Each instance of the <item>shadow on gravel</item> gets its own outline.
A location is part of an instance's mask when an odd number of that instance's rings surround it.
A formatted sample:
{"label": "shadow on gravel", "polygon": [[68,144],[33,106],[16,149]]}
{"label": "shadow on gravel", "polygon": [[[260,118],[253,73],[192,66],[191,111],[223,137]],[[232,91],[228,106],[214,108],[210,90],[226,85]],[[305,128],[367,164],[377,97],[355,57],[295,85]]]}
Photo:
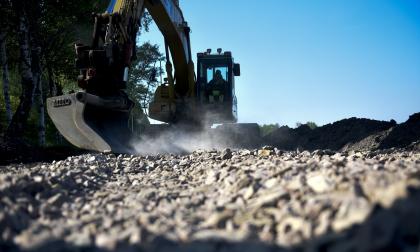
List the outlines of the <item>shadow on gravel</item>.
{"label": "shadow on gravel", "polygon": [[72,147],[63,146],[61,147],[47,147],[43,148],[37,147],[15,146],[5,146],[4,144],[0,144],[0,165],[5,166],[5,165],[21,163],[24,164],[39,162],[51,162],[55,160],[61,160],[65,159],[69,156],[74,156],[89,153],[88,151],[83,150]]}
{"label": "shadow on gravel", "polygon": [[[188,243],[176,243],[161,237],[156,238],[151,241],[145,242],[140,246],[135,246],[124,244],[119,244],[116,249],[111,250],[100,248],[95,246],[87,247],[78,247],[61,240],[54,240],[39,247],[27,250],[31,252],[52,251],[151,251],[155,252],[168,251],[253,251],[261,252],[267,251],[418,251],[419,247],[420,233],[420,189],[409,189],[409,194],[407,198],[401,199],[394,202],[393,206],[387,209],[377,206],[367,220],[340,233],[331,233],[303,243],[291,248],[281,247],[260,242],[247,241],[241,242],[229,242],[217,240],[211,241],[200,241]],[[19,248],[11,244],[0,244],[0,251],[20,251]]]}

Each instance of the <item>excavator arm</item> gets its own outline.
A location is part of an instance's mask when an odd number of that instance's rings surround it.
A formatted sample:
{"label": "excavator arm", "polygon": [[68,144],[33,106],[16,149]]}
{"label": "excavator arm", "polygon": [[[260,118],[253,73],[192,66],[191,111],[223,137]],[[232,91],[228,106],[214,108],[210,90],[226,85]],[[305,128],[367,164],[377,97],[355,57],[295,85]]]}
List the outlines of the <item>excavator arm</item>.
{"label": "excavator arm", "polygon": [[[78,84],[81,90],[75,93],[47,99],[47,107],[50,117],[61,134],[71,143],[80,148],[104,152],[131,153],[130,143],[134,138],[128,126],[129,116],[134,104],[125,92],[130,65],[136,55],[136,40],[144,10],[148,11],[163,35],[165,42],[166,67],[167,81],[158,87],[152,101],[149,105],[149,117],[170,124],[176,124],[190,132],[215,123],[235,123],[237,119],[237,107],[234,89],[234,77],[239,75],[239,64],[234,63],[231,52],[222,53],[222,49],[218,49],[216,54],[211,54],[211,50],[198,54],[197,80],[194,70],[190,41],[190,28],[185,20],[177,0],[111,0],[106,12],[94,15],[95,22],[91,45],[76,44],[76,66],[80,71],[78,78]],[[212,85],[210,79],[214,77],[218,73],[219,78],[224,78],[223,85]]]}
{"label": "excavator arm", "polygon": [[[170,53],[174,68],[173,70],[169,55],[167,55],[167,73],[169,78],[173,83],[175,91],[178,96],[190,96],[194,94],[194,66],[191,53],[190,38],[190,30],[177,1],[171,0],[112,0],[107,10],[107,15],[118,17],[118,22],[115,26],[118,30],[112,30],[113,34],[118,34],[119,40],[114,42],[111,33],[105,39],[105,44],[111,44],[115,43],[121,45],[127,44],[127,46],[135,48],[135,44],[138,28],[145,9],[147,9],[153,19],[163,35],[165,40],[166,54]],[[131,60],[134,55],[126,55],[126,58]]]}
{"label": "excavator arm", "polygon": [[166,121],[171,122],[177,120],[177,108],[184,108],[179,103],[194,97],[195,93],[194,65],[192,60],[189,34],[190,30],[176,0],[111,0],[106,12],[94,15],[95,22],[91,45],[76,44],[76,65],[80,72],[78,79],[78,84],[81,89],[79,92],[62,96],[49,98],[47,102],[48,113],[59,131],[69,142],[80,148],[104,152],[131,152],[129,141],[133,138],[128,126],[128,120],[133,104],[124,91],[128,77],[128,73],[131,61],[135,58],[136,39],[143,14],[146,8],[164,36],[167,62],[166,67],[168,79],[167,90],[170,96],[164,102],[158,104],[160,110],[167,109]]}

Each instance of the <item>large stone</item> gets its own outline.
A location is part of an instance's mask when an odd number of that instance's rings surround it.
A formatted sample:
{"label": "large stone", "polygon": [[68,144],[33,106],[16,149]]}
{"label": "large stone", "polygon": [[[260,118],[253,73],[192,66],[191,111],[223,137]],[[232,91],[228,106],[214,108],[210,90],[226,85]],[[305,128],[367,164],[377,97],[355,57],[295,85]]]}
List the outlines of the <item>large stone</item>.
{"label": "large stone", "polygon": [[210,216],[208,216],[202,224],[201,226],[204,228],[223,228],[226,221],[233,216],[233,212],[230,210],[224,210],[226,211],[212,213]]}
{"label": "large stone", "polygon": [[232,158],[232,153],[230,149],[228,147],[226,150],[225,148],[222,152],[221,156],[222,160],[226,160]]}
{"label": "large stone", "polygon": [[252,209],[259,208],[263,206],[271,206],[276,204],[279,199],[288,195],[287,191],[281,186],[277,186],[270,189],[264,190],[259,191],[258,196],[256,196],[252,199],[249,202],[249,208]]}
{"label": "large stone", "polygon": [[360,198],[349,197],[344,199],[340,206],[332,224],[333,231],[340,232],[352,226],[353,225],[361,223],[366,220],[370,213],[371,213],[372,207],[366,199]]}
{"label": "large stone", "polygon": [[328,179],[325,175],[321,174],[311,174],[307,176],[306,182],[311,189],[315,192],[318,193],[324,193],[330,191],[334,189],[334,184],[332,180]]}

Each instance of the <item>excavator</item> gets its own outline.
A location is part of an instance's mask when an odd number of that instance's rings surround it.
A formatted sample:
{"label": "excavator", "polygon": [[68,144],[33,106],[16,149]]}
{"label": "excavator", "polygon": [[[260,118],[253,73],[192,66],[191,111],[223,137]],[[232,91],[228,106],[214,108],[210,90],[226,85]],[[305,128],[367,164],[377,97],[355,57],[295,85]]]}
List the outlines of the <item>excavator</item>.
{"label": "excavator", "polygon": [[237,99],[235,95],[235,77],[240,75],[240,65],[234,62],[231,52],[218,49],[214,54],[210,49],[197,55],[197,72],[192,58],[190,34],[191,30],[184,18],[178,0],[111,0],[106,12],[93,15],[95,20],[91,45],[75,44],[76,66],[80,71],[78,78],[79,91],[64,95],[47,99],[48,114],[59,131],[69,142],[79,148],[102,152],[127,153],[131,152],[130,142],[133,137],[128,124],[129,116],[134,104],[125,91],[131,63],[135,56],[136,40],[143,13],[147,10],[163,35],[165,44],[166,67],[166,81],[158,86],[149,107],[149,117],[167,124],[188,128],[198,128],[209,127],[214,124],[235,124],[237,120]]}

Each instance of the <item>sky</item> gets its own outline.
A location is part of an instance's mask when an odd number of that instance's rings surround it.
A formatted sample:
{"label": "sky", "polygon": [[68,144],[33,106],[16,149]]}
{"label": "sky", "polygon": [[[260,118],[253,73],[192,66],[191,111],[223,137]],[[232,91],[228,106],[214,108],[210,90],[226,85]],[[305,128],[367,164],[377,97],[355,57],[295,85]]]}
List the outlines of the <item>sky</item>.
{"label": "sky", "polygon": [[[368,118],[387,121],[394,119],[398,122],[406,121],[410,115],[420,111],[420,0],[267,0],[261,1],[241,0],[179,0],[185,18],[192,30],[191,39],[193,56],[211,47],[214,51],[219,47],[232,52],[236,62],[241,64],[241,76],[236,78],[236,93],[238,100],[239,122],[267,124],[276,123],[283,125],[295,126],[297,122],[311,121],[321,125],[351,117]],[[152,25],[150,32],[137,39],[141,41],[149,41],[160,45],[163,52],[163,38],[156,26]]]}

